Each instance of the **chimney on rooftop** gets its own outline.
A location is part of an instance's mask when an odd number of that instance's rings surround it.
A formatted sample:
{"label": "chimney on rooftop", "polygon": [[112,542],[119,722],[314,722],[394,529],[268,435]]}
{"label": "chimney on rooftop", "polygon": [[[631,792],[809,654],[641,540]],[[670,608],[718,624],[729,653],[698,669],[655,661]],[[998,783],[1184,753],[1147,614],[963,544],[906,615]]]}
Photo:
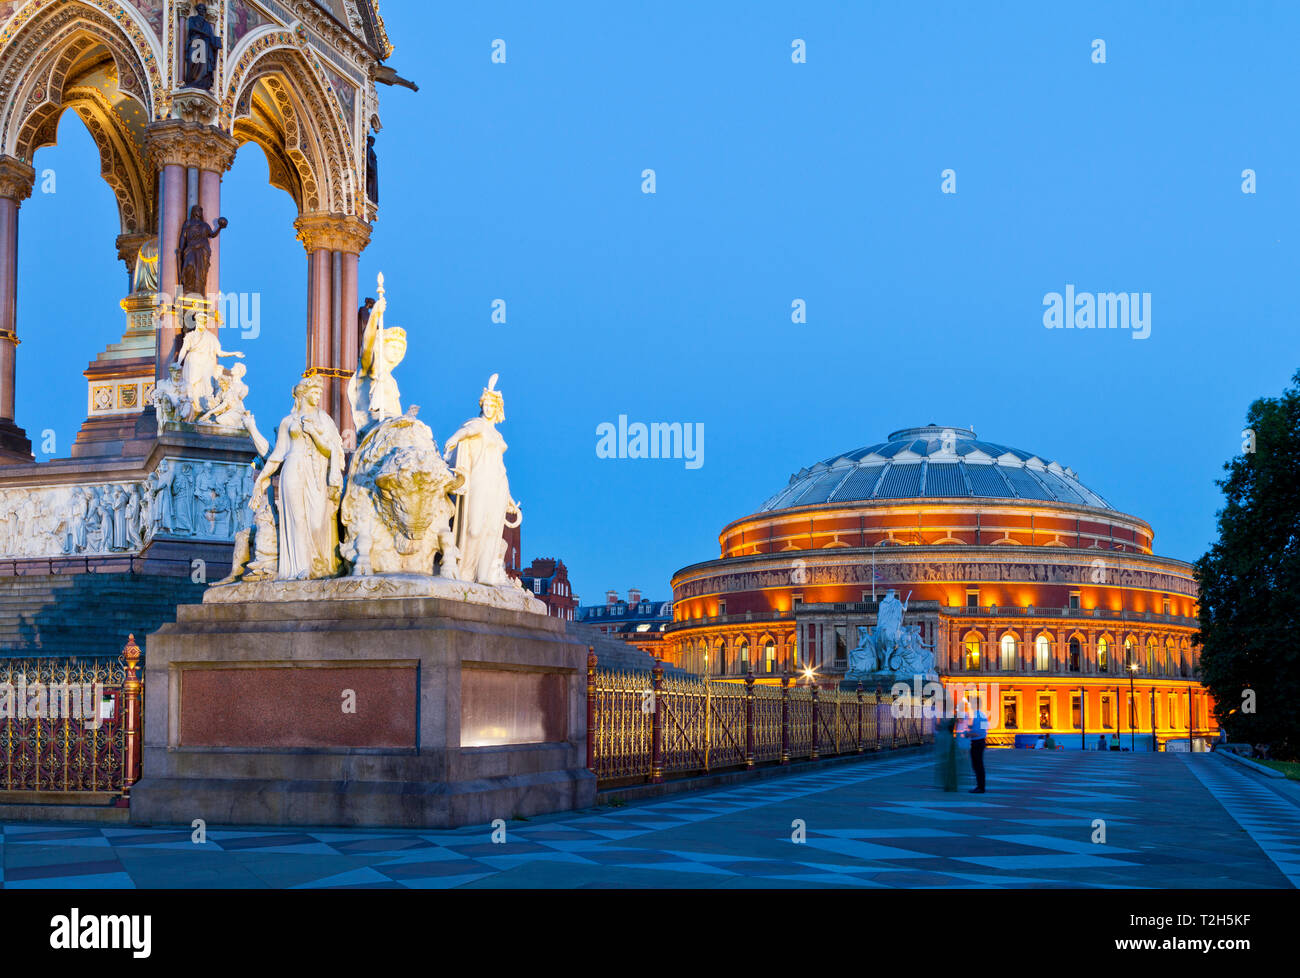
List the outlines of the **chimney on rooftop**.
{"label": "chimney on rooftop", "polygon": [[640,603],[641,599],[641,589],[633,587],[635,588],[629,588],[628,597],[628,601],[629,605],[636,605]]}

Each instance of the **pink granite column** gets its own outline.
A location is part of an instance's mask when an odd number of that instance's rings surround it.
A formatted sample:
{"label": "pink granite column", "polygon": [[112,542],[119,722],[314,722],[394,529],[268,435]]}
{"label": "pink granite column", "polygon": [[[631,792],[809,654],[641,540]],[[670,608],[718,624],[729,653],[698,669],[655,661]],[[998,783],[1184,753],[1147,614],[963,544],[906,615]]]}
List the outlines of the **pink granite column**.
{"label": "pink granite column", "polygon": [[[311,264],[313,301],[311,318],[308,325],[311,349],[311,357],[307,365],[309,372],[319,372],[331,368],[332,268],[332,256],[330,250],[319,248],[313,252]],[[321,376],[323,394],[321,405],[328,413],[331,409],[332,379],[326,374]]]}
{"label": "pink granite column", "polygon": [[350,407],[346,402],[346,380],[356,368],[357,352],[358,261],[370,237],[370,226],[359,218],[330,214],[305,214],[294,223],[308,256],[308,295],[306,365],[304,376],[321,376],[323,391],[322,406],[333,418],[342,434],[352,428]]}
{"label": "pink granite column", "polygon": [[[205,220],[210,224],[215,224],[221,215],[221,195],[222,173],[204,169],[200,172],[199,194]],[[205,291],[205,298],[215,302],[219,299],[220,285],[220,248],[221,236],[210,239],[211,258]]]}
{"label": "pink granite column", "polygon": [[163,297],[159,316],[156,369],[156,380],[167,379],[169,365],[175,357],[175,344],[179,326],[176,320],[174,302],[180,292],[178,257],[179,238],[185,215],[186,191],[186,170],[182,165],[170,164],[163,168],[163,194],[161,227],[159,247],[159,290]]}
{"label": "pink granite column", "polygon": [[[357,310],[359,306],[358,283],[359,254],[343,253],[342,258],[341,317],[341,347],[339,356],[340,366],[344,369],[355,370],[358,356]],[[340,383],[342,405],[338,419],[340,431],[344,436],[345,444],[351,443],[345,432],[355,430],[350,406],[346,401],[346,384]]]}
{"label": "pink granite column", "polygon": [[32,459],[31,446],[25,432],[15,424],[16,348],[18,341],[16,330],[18,235],[18,217],[21,201],[29,197],[35,178],[35,171],[28,165],[10,157],[0,157],[0,457],[23,461]]}
{"label": "pink granite column", "polygon": [[15,417],[16,316],[18,221],[19,202],[11,198],[0,198],[0,418],[12,421]]}

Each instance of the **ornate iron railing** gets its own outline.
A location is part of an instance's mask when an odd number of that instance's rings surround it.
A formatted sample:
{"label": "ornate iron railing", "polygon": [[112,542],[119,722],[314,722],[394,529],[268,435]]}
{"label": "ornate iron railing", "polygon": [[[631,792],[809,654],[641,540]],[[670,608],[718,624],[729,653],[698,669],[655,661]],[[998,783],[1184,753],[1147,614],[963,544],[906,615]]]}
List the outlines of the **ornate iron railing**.
{"label": "ornate iron railing", "polygon": [[656,783],[671,775],[680,776],[855,753],[934,741],[933,718],[893,717],[891,696],[861,690],[823,689],[805,684],[792,686],[788,676],[778,686],[757,684],[752,674],[741,684],[686,677],[665,677],[661,665],[648,674],[600,671],[593,653],[588,659],[588,765],[601,784]]}
{"label": "ornate iron railing", "polygon": [[142,689],[138,671],[141,654],[132,637],[122,655],[116,658],[96,657],[61,658],[51,657],[0,658],[0,791],[40,794],[89,793],[129,794],[129,788],[139,777]]}

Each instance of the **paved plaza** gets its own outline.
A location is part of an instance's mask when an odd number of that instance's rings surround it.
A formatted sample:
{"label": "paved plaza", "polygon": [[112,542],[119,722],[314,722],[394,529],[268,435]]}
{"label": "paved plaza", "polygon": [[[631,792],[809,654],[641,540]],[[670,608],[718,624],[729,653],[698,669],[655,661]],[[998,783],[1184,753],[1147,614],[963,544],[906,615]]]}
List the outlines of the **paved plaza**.
{"label": "paved plaza", "polygon": [[[4,824],[1,846],[4,888],[643,887],[1291,887],[1300,885],[1300,789],[1258,777],[1224,759],[1208,755],[990,751],[987,794],[945,793],[935,787],[929,753],[891,755],[730,787],[507,823],[504,842],[494,842],[489,825],[446,831],[224,829],[211,824],[204,845],[191,842],[191,829]],[[1093,842],[1098,820],[1104,820],[1105,843]],[[801,819],[807,841],[791,840]]]}

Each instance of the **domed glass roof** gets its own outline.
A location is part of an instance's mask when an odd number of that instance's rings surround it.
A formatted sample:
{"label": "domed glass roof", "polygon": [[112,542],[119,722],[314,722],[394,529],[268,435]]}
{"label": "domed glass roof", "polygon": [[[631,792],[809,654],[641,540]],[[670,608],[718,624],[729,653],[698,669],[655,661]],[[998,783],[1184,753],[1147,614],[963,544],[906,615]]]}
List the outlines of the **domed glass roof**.
{"label": "domed glass roof", "polygon": [[815,504],[836,505],[858,501],[957,497],[1017,499],[1064,503],[1112,509],[1104,498],[1081,484],[1072,469],[1023,450],[977,439],[972,429],[930,425],[897,431],[888,436],[888,442],[868,446],[823,461],[792,475],[788,485],[761,505],[760,512]]}

